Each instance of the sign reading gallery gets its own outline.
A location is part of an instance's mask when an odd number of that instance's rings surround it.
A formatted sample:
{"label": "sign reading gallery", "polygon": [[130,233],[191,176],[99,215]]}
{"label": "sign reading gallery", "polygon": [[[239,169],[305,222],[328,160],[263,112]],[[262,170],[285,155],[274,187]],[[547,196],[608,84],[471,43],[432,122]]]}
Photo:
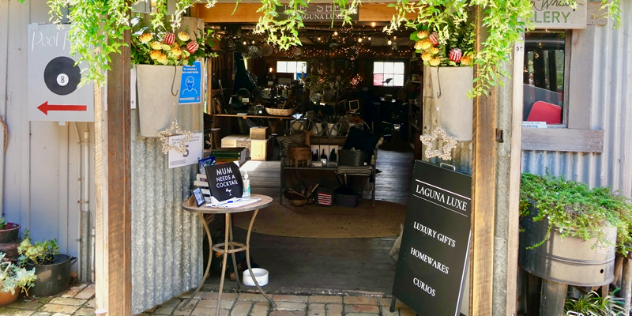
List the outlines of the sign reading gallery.
{"label": "sign reading gallery", "polygon": [[587,0],[577,0],[577,5],[574,9],[563,0],[532,0],[532,14],[531,21],[535,24],[536,28],[553,29],[582,29],[586,28],[587,22]]}
{"label": "sign reading gallery", "polygon": [[392,295],[403,302],[421,316],[446,316],[459,314],[468,256],[470,237],[471,193],[471,177],[429,164],[418,160],[415,165],[411,196],[406,217]]}

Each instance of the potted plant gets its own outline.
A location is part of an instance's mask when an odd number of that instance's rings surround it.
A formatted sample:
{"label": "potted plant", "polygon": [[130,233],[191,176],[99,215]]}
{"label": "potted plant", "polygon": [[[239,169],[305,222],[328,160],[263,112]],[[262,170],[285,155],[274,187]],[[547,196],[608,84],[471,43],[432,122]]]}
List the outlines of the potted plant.
{"label": "potted plant", "polygon": [[212,39],[214,30],[208,30],[206,33],[202,30],[189,31],[186,27],[179,30],[169,31],[163,27],[140,26],[142,20],[138,17],[132,20],[132,27],[137,30],[132,34],[131,43],[131,61],[135,66],[137,77],[137,87],[140,123],[140,135],[146,137],[155,137],[158,131],[168,128],[171,122],[175,120],[178,91],[180,90],[183,65],[192,65],[196,61],[218,55],[210,50],[214,45]]}
{"label": "potted plant", "polygon": [[626,198],[615,194],[608,188],[599,188],[590,189],[586,184],[567,180],[562,177],[542,176],[524,173],[521,180],[520,223],[520,246],[519,263],[525,270],[537,276],[562,283],[581,286],[596,286],[611,283],[614,277],[615,250],[627,256],[630,246],[630,226],[632,222],[632,206]]}
{"label": "potted plant", "polygon": [[[427,24],[415,24],[415,31],[410,34],[410,39],[415,41],[414,48],[421,57],[425,66],[424,71],[430,74],[430,79],[432,83],[432,96],[437,107],[441,109],[438,114],[439,125],[451,136],[455,137],[460,141],[470,141],[472,137],[472,131],[473,99],[468,97],[468,92],[472,91],[474,74],[472,66],[476,57],[474,46],[476,36],[474,22],[449,19],[441,23]],[[460,115],[454,115],[450,113],[460,113]]]}
{"label": "potted plant", "polygon": [[600,297],[598,293],[594,291],[588,293],[577,298],[567,298],[565,303],[564,310],[565,315],[603,316],[618,315],[622,315],[625,311],[623,298],[616,298],[614,295],[617,290],[604,297]]}
{"label": "potted plant", "polygon": [[18,237],[19,230],[21,226],[19,224],[7,222],[4,217],[0,217],[0,243],[8,243],[16,241]]}
{"label": "potted plant", "polygon": [[20,292],[23,291],[28,295],[28,290],[33,284],[36,278],[34,271],[19,267],[11,262],[4,262],[5,253],[0,253],[0,306],[8,305],[16,300]]}
{"label": "potted plant", "polygon": [[77,259],[66,254],[59,254],[59,247],[56,240],[47,240],[39,242],[31,243],[30,234],[27,230],[24,239],[18,248],[20,255],[18,261],[20,265],[33,270],[37,278],[34,282],[31,294],[38,297],[55,295],[68,289],[70,284],[70,278],[71,266],[75,263]]}

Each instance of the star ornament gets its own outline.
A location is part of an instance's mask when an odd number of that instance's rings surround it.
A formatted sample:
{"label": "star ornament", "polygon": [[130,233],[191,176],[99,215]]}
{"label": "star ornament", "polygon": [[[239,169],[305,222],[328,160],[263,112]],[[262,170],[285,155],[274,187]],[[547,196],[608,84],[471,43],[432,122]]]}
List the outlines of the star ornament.
{"label": "star ornament", "polygon": [[[427,158],[438,157],[443,160],[452,160],[451,151],[456,147],[457,143],[457,138],[448,136],[445,132],[441,127],[437,127],[431,134],[425,134],[420,136],[421,143],[426,146],[425,154]],[[441,152],[437,149],[433,149],[433,144],[437,139],[441,139],[443,142],[443,147]]]}
{"label": "star ornament", "polygon": [[[162,149],[163,154],[167,154],[171,149],[181,154],[186,153],[186,142],[192,138],[193,133],[189,131],[185,131],[181,130],[177,122],[178,121],[174,121],[168,129],[158,132],[157,136],[163,144]],[[170,136],[185,135],[187,136],[181,139],[181,140],[174,144],[170,144]]]}

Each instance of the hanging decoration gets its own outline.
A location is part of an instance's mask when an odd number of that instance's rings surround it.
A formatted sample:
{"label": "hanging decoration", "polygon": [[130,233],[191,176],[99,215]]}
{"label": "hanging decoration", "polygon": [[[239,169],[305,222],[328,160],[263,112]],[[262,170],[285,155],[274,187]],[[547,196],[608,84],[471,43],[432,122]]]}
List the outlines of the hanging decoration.
{"label": "hanging decoration", "polygon": [[[162,150],[163,154],[167,154],[170,150],[174,150],[179,153],[182,154],[186,153],[186,142],[192,139],[193,133],[189,131],[185,131],[181,130],[176,119],[168,129],[158,132],[157,136],[162,143]],[[178,135],[187,135],[175,144],[171,145],[169,139],[171,136],[175,136]]]}
{"label": "hanging decoration", "polygon": [[[451,151],[456,147],[457,143],[457,138],[448,136],[445,132],[441,127],[437,127],[431,134],[425,134],[420,136],[420,139],[423,145],[427,146],[425,152],[426,157],[429,158],[438,157],[443,160],[452,160]],[[443,147],[441,152],[437,149],[433,149],[433,142],[440,138],[443,142]]]}

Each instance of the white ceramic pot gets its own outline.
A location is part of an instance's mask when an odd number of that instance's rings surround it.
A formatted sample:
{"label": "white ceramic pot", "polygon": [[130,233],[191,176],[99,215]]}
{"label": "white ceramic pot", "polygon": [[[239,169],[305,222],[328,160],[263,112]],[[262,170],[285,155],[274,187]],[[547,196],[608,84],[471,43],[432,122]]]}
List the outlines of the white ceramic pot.
{"label": "white ceramic pot", "polygon": [[174,92],[179,91],[182,73],[182,66],[176,66],[142,65],[136,65],[137,77],[137,85],[138,105],[140,125],[140,135],[144,137],[155,137],[158,132],[171,126],[171,122],[175,120],[176,108],[178,105],[178,95],[172,96],[172,85]]}
{"label": "white ceramic pot", "polygon": [[312,131],[312,135],[316,136],[320,136],[323,132],[323,123],[313,123]]}
{"label": "white ceramic pot", "polygon": [[469,67],[427,67],[430,70],[433,90],[433,95],[438,111],[439,124],[449,136],[456,137],[458,141],[471,141],[473,129],[473,99],[467,98],[467,92],[473,88],[473,68]]}
{"label": "white ceramic pot", "polygon": [[339,123],[333,124],[335,123],[327,123],[327,132],[329,136],[337,136],[340,131],[341,127],[341,124]]}

